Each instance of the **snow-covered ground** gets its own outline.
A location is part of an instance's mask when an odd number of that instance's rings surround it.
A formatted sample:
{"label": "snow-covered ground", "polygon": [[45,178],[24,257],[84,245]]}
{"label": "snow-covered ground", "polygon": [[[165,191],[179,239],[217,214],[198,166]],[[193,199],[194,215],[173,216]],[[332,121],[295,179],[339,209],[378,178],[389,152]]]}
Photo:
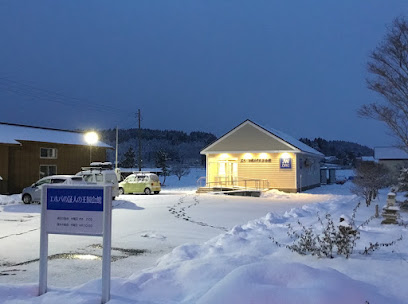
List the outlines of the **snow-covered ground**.
{"label": "snow-covered ground", "polygon": [[[282,244],[291,244],[287,224],[295,226],[298,219],[307,227],[320,228],[316,215],[330,213],[336,222],[343,213],[350,216],[359,199],[349,193],[350,181],[343,185],[329,185],[298,194],[289,194],[271,190],[259,198],[203,194],[195,195],[196,179],[204,174],[203,170],[192,170],[189,176],[178,181],[176,177],[169,177],[161,194],[149,196],[139,195],[126,195],[114,202],[113,214],[111,303],[366,303],[408,303],[408,289],[404,287],[408,281],[408,242],[405,226],[383,226],[380,219],[375,219],[363,227],[353,255],[348,259],[337,255],[331,260],[308,255],[302,256],[274,243],[272,239]],[[101,285],[101,238],[93,237],[50,235],[49,246],[48,293],[38,298],[38,275],[40,205],[22,205],[19,195],[0,197],[0,303],[100,303]],[[358,209],[356,220],[357,226],[374,214],[375,204],[385,205],[386,188],[370,207],[363,205]],[[402,235],[403,239],[393,246],[380,248],[367,256],[359,253],[371,242],[391,242]]]}

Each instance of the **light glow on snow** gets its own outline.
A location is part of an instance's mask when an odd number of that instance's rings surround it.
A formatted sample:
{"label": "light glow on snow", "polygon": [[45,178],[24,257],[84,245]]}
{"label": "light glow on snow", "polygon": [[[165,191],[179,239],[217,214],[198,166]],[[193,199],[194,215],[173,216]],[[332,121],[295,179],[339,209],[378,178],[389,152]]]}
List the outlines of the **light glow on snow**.
{"label": "light glow on snow", "polygon": [[[259,198],[230,196],[195,193],[195,180],[204,174],[205,170],[191,170],[190,175],[178,181],[177,177],[169,175],[160,195],[123,195],[113,202],[113,223],[112,249],[120,258],[112,262],[111,303],[154,303],[207,304],[228,303],[335,304],[354,303],[399,304],[406,303],[408,291],[405,287],[408,277],[406,257],[408,253],[408,238],[404,238],[394,246],[380,248],[368,256],[359,253],[371,242],[389,242],[407,234],[407,228],[399,225],[381,225],[381,218],[371,220],[360,232],[360,239],[353,255],[348,259],[337,255],[332,259],[302,256],[283,247],[276,246],[270,237],[282,244],[292,244],[287,232],[287,225],[296,226],[299,220],[306,227],[321,227],[316,215],[330,213],[336,225],[340,224],[340,218],[349,217],[359,198],[350,193],[351,181],[341,185],[330,185],[310,190],[305,193],[285,193],[275,190],[268,191]],[[91,237],[50,235],[50,248],[52,252],[86,252],[83,260],[58,258],[49,262],[49,292],[38,298],[38,250],[40,215],[41,205],[23,205],[20,195],[0,196],[0,248],[8,248],[0,251],[0,303],[15,304],[76,303],[100,303],[100,263],[92,258],[101,254],[101,240]],[[376,204],[384,207],[389,189],[384,189],[370,206],[361,205],[354,222],[359,225],[374,214]],[[402,220],[407,221],[408,214],[401,212]],[[126,252],[144,252],[131,256]],[[348,177],[350,172],[339,173]]]}

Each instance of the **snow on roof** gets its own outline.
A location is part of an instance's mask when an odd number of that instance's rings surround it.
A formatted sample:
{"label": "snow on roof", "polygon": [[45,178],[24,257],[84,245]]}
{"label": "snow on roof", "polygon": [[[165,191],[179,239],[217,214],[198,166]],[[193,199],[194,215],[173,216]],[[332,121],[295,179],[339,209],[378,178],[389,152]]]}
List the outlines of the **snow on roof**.
{"label": "snow on roof", "polygon": [[[7,144],[15,144],[19,145],[22,144],[18,141],[28,141],[43,142],[63,144],[78,145],[88,146],[84,138],[84,133],[72,131],[47,128],[44,128],[3,123],[0,122],[0,143]],[[111,148],[112,147],[100,141],[92,146]]]}
{"label": "snow on roof", "polygon": [[377,160],[372,156],[361,156],[361,160],[367,162],[374,162]]}
{"label": "snow on roof", "polygon": [[[303,143],[300,141],[278,130],[268,127],[268,128],[258,125],[258,126],[262,128],[283,140],[293,146],[297,148],[303,152],[305,152],[318,155],[324,157],[324,154]],[[248,121],[256,125],[258,124],[256,124],[249,120]]]}
{"label": "snow on roof", "polygon": [[408,153],[396,147],[375,147],[374,150],[374,158],[378,160],[384,159],[391,160],[401,160],[405,159],[408,160]]}

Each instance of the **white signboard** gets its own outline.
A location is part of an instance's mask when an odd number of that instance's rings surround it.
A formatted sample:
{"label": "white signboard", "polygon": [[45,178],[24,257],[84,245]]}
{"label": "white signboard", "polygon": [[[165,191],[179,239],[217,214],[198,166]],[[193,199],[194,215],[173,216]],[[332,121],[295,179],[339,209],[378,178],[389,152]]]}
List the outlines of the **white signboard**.
{"label": "white signboard", "polygon": [[83,185],[79,186],[63,185],[44,185],[42,189],[41,205],[42,204],[41,219],[40,258],[39,296],[47,292],[48,244],[48,234],[90,235],[91,236],[103,236],[102,284],[102,303],[109,302],[110,296],[111,230],[112,186],[95,186]]}
{"label": "white signboard", "polygon": [[54,188],[48,187],[46,193],[46,202],[47,232],[55,234],[91,235],[103,235],[103,202],[104,200],[102,187],[96,188]]}

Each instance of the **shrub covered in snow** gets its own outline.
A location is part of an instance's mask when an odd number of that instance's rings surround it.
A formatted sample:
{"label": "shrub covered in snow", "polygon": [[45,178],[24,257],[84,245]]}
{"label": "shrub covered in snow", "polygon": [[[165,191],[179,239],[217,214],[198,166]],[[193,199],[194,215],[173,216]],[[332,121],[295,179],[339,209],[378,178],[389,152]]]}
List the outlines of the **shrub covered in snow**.
{"label": "shrub covered in snow", "polygon": [[[280,247],[284,246],[293,252],[303,255],[312,255],[321,258],[334,258],[334,253],[347,259],[351,256],[356,246],[357,242],[360,238],[360,229],[368,225],[375,216],[372,216],[356,227],[354,222],[360,202],[353,210],[351,219],[345,215],[341,215],[337,224],[333,219],[331,214],[327,213],[323,220],[317,213],[317,220],[320,225],[316,227],[311,226],[307,227],[302,224],[300,220],[297,221],[297,227],[287,223],[288,230],[287,234],[294,242],[289,245],[285,245],[280,243],[271,237],[275,244]],[[391,246],[402,240],[402,235],[400,238],[386,243],[370,243],[361,253],[367,255],[379,248]]]}

